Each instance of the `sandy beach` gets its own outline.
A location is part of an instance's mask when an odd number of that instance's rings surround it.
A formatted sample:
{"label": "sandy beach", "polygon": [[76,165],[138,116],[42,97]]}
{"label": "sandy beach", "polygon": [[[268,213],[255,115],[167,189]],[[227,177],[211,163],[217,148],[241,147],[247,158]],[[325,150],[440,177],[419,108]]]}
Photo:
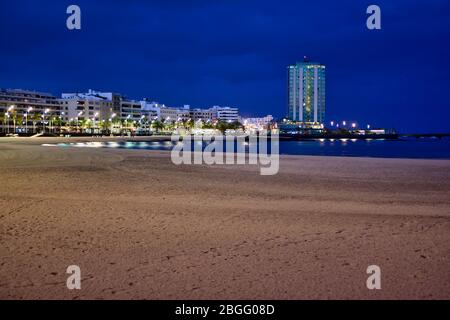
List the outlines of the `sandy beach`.
{"label": "sandy beach", "polygon": [[[257,166],[239,166],[173,165],[168,152],[97,148],[44,147],[40,144],[67,141],[63,138],[0,138],[0,299],[450,299],[450,160],[422,160],[297,156],[282,156],[279,175],[262,177]],[[67,290],[66,267],[79,264],[82,274],[82,290]],[[366,268],[373,264],[381,267],[382,290],[368,290]]]}

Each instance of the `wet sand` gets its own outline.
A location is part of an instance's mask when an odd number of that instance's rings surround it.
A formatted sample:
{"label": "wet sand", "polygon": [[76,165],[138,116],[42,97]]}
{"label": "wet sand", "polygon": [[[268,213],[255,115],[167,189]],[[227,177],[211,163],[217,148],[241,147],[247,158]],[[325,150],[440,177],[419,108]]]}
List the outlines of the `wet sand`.
{"label": "wet sand", "polygon": [[[258,166],[239,166],[173,165],[168,152],[137,150],[43,147],[42,143],[62,142],[63,138],[0,138],[0,299],[401,299],[450,299],[450,161],[296,156],[282,156],[278,176],[260,176]],[[65,269],[70,265],[80,265],[82,275],[82,290],[67,290]],[[381,267],[381,290],[368,290],[366,268],[373,263]]]}

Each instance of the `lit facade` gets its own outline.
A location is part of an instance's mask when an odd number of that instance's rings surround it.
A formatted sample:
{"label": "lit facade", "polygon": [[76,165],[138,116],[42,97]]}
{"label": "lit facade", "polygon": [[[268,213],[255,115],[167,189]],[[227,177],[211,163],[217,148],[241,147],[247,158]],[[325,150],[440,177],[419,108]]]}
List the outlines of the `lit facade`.
{"label": "lit facade", "polygon": [[9,127],[14,123],[15,131],[19,132],[34,131],[31,127],[33,124],[33,128],[39,122],[42,126],[42,121],[48,121],[49,118],[60,118],[60,104],[57,98],[51,94],[27,90],[15,89],[0,89],[0,114],[4,120],[0,122],[1,132],[12,132]]}
{"label": "lit facade", "polygon": [[54,114],[59,115],[60,109],[59,102],[56,97],[50,94],[46,93],[25,90],[17,89],[0,89],[0,113],[4,114],[8,113],[8,110],[22,116],[28,113],[41,115],[47,110]]}
{"label": "lit facade", "polygon": [[105,98],[87,94],[77,93],[63,93],[61,99],[59,99],[61,109],[62,119],[64,122],[83,121],[96,121],[107,120],[111,118],[113,114],[113,105],[112,101]]}
{"label": "lit facade", "polygon": [[288,118],[293,121],[308,123],[322,124],[325,120],[325,105],[326,83],[326,69],[324,65],[319,63],[305,61],[294,64],[287,67],[288,97]]}
{"label": "lit facade", "polygon": [[224,121],[228,122],[232,122],[239,121],[239,112],[238,108],[232,107],[225,107],[215,106],[209,109],[212,113],[214,121],[215,120]]}

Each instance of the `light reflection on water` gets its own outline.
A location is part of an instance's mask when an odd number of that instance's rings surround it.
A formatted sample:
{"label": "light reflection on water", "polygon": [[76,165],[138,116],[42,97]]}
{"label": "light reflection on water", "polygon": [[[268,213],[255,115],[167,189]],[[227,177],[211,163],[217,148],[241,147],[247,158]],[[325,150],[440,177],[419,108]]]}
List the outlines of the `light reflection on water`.
{"label": "light reflection on water", "polygon": [[[316,139],[318,140],[298,141],[280,141],[279,146],[280,154],[301,155],[340,156],[374,157],[397,158],[431,158],[450,159],[450,139],[429,139],[407,140],[375,140],[369,139],[365,140],[349,139]],[[62,143],[55,145],[45,144],[45,146],[71,147],[104,148],[114,148],[170,151],[176,144],[182,142],[162,141],[142,141],[136,142],[128,141],[126,142],[94,142]],[[239,146],[247,152],[253,145],[247,141]],[[191,144],[203,145],[203,149],[207,144],[200,141],[196,141]],[[234,148],[236,151],[237,142],[235,142]]]}

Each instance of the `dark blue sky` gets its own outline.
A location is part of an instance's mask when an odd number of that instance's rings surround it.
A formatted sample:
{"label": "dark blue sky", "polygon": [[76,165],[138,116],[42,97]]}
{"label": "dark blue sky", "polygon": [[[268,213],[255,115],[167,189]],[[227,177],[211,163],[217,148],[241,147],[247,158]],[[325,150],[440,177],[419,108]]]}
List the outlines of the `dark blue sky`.
{"label": "dark blue sky", "polygon": [[[362,124],[370,123],[374,126],[394,127],[403,132],[422,131],[450,131],[450,0],[401,0],[379,1],[337,0],[293,1],[198,0],[124,1],[51,1],[1,0],[0,5],[0,87],[42,90],[56,94],[66,91],[84,91],[89,88],[120,92],[137,99],[146,97],[174,106],[186,104],[197,107],[228,105],[239,107],[243,115],[262,116],[266,114],[283,117],[286,111],[286,65],[302,59],[304,55],[327,65],[327,120],[354,120]],[[82,31],[69,31],[66,27],[66,7],[71,4],[80,5],[82,12]],[[382,31],[369,31],[366,27],[366,7],[371,4],[380,5],[382,12]]]}

